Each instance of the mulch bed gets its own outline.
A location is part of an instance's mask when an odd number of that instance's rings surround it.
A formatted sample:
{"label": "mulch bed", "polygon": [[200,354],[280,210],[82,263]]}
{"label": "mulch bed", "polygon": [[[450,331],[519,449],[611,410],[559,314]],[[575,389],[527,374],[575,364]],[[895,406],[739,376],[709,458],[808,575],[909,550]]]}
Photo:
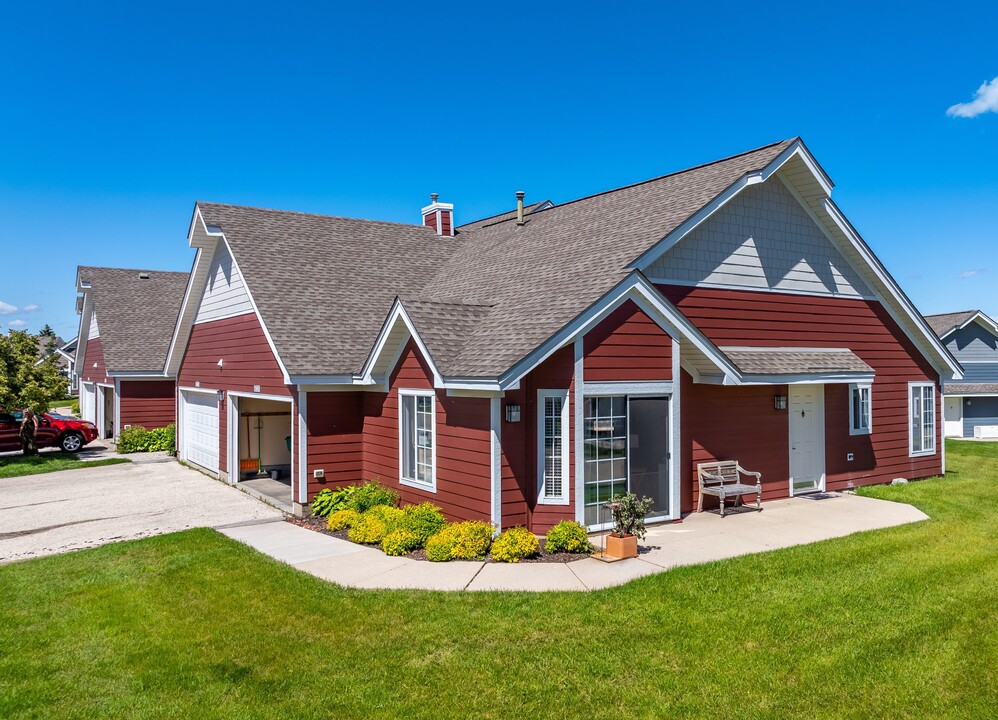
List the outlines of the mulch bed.
{"label": "mulch bed", "polygon": [[[292,515],[286,515],[286,520],[294,525],[350,542],[347,530],[333,531],[328,530],[326,526],[327,519],[313,516],[305,517],[300,517]],[[540,538],[540,551],[537,556],[520,560],[520,563],[568,563],[587,557],[583,554],[561,553],[547,553],[544,548],[545,540]],[[410,553],[406,556],[410,559],[429,562],[424,549],[420,549]],[[490,563],[498,562],[490,557],[486,557],[485,562]],[[373,544],[366,547],[378,547]]]}

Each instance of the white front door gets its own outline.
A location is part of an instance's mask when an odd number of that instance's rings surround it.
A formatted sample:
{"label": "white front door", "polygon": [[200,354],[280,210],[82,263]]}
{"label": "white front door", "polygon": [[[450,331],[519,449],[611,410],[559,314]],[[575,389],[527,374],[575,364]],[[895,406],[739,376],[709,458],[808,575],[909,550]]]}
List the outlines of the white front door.
{"label": "white front door", "polygon": [[791,495],[822,490],[824,485],[825,464],[824,451],[824,385],[790,385],[789,390],[790,487]]}
{"label": "white front door", "polygon": [[945,397],[944,410],[944,429],[945,437],[963,437],[964,433],[963,410],[963,397]]}
{"label": "white front door", "polygon": [[184,459],[214,473],[219,472],[219,408],[216,393],[205,393],[181,391],[183,410],[181,418],[183,425],[181,433]]}
{"label": "white front door", "polygon": [[92,383],[81,383],[81,418],[86,421],[97,424],[96,409],[96,386]]}

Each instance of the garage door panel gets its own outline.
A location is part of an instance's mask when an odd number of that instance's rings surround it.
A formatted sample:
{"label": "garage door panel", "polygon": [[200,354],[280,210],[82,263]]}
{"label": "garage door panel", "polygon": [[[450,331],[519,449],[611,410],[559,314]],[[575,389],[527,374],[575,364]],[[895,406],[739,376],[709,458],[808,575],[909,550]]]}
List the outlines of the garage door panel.
{"label": "garage door panel", "polygon": [[183,391],[184,408],[183,419],[184,425],[182,434],[185,459],[213,472],[219,472],[219,411],[218,400],[214,394],[196,393]]}

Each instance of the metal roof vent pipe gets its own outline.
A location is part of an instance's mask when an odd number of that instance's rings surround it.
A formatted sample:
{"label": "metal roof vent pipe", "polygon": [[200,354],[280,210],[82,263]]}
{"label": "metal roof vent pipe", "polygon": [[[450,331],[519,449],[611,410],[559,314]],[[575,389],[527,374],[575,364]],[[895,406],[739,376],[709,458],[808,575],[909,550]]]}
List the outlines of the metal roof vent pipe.
{"label": "metal roof vent pipe", "polygon": [[524,203],[525,191],[516,191],[517,205],[517,226],[522,226],[525,224],[524,215]]}

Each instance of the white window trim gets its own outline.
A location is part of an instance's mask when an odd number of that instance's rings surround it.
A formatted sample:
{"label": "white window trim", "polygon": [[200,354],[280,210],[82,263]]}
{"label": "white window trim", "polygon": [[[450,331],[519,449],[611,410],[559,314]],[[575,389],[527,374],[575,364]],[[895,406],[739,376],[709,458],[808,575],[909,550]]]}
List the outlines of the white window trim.
{"label": "white window trim", "polygon": [[[544,505],[560,505],[564,506],[569,504],[569,484],[570,477],[569,470],[570,466],[569,459],[570,452],[569,433],[569,402],[567,389],[537,390],[537,462],[538,494],[537,503]],[[560,496],[554,497],[546,497],[544,493],[544,479],[545,457],[544,439],[545,399],[549,397],[561,398],[562,402],[561,434],[562,438],[562,491]]]}
{"label": "white window trim", "polygon": [[[909,437],[909,457],[920,457],[931,456],[935,454],[937,450],[937,445],[936,434],[938,430],[938,419],[935,404],[936,397],[935,384],[931,382],[908,382],[908,416],[907,420]],[[913,451],[912,414],[913,410],[912,391],[916,388],[920,389],[925,387],[932,388],[933,418],[933,422],[932,445],[931,449],[925,449],[918,451]],[[920,432],[922,428],[920,425]]]}
{"label": "white window trim", "polygon": [[[868,383],[854,383],[849,385],[849,427],[851,436],[864,435],[868,435],[872,434],[872,422],[873,418],[872,399],[872,385]],[[855,401],[854,392],[857,390],[866,390],[869,398],[868,403],[869,414],[867,418],[867,428],[858,428],[854,427],[853,423],[855,416]]]}
{"label": "white window trim", "polygon": [[[398,394],[398,433],[399,443],[398,447],[399,481],[401,485],[418,489],[429,492],[436,493],[437,477],[437,448],[438,442],[436,416],[436,394],[434,390],[412,389],[399,389]],[[402,404],[405,396],[414,397],[421,396],[434,398],[431,404],[431,421],[433,432],[433,441],[431,451],[431,483],[427,484],[412,478],[404,477],[403,469],[404,465],[403,456],[403,413]]]}

